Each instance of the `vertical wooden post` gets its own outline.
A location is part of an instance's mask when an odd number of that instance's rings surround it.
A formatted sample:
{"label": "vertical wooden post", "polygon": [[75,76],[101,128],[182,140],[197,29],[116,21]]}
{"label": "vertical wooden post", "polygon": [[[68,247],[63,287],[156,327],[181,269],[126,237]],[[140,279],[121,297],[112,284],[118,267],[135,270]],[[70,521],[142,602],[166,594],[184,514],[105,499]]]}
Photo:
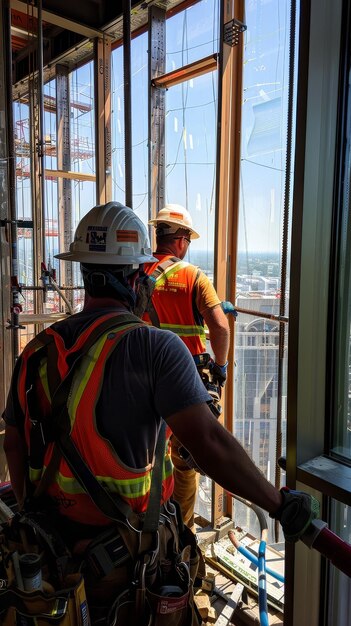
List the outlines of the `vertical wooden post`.
{"label": "vertical wooden post", "polygon": [[[235,20],[242,24],[244,17],[244,0],[225,0],[222,5],[221,46],[220,55],[219,116],[217,178],[217,209],[216,234],[215,279],[217,292],[221,300],[229,300],[234,303],[236,288],[237,236],[239,206],[240,176],[242,81],[243,51],[243,34],[225,44],[226,34]],[[234,319],[231,315],[229,320],[231,329],[228,375],[223,402],[225,425],[229,431],[233,432],[234,393]],[[223,491],[218,485],[214,485],[212,497],[212,524],[223,514]],[[224,513],[231,513],[231,499],[228,498]]]}

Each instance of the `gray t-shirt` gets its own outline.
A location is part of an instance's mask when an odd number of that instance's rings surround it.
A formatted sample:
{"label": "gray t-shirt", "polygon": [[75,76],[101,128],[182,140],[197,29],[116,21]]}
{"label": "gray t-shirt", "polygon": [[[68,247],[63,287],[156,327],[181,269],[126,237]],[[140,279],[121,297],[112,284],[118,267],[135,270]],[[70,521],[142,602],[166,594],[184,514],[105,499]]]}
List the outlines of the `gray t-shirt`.
{"label": "gray t-shirt", "polygon": [[[96,406],[96,421],[99,433],[110,441],[122,462],[131,467],[138,468],[145,467],[153,458],[156,436],[161,416],[166,420],[171,415],[191,405],[210,401],[211,399],[204,387],[188,349],[175,334],[145,325],[129,332],[119,343],[106,363],[103,382],[99,399]],[[103,315],[111,310],[101,309],[97,311],[84,311],[52,326],[63,337],[66,348],[72,346],[79,334],[99,316]],[[17,363],[4,416],[5,422],[22,427],[24,418],[16,397],[16,381]]]}

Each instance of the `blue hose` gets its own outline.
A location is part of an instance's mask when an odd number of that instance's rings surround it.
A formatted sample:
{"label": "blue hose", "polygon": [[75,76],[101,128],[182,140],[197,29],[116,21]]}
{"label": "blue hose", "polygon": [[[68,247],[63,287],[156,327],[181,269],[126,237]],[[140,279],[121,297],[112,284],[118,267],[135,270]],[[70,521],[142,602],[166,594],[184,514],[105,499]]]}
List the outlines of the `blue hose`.
{"label": "blue hose", "polygon": [[265,552],[266,548],[266,541],[261,540],[259,545],[258,558],[258,596],[259,606],[260,622],[261,626],[269,626],[268,617],[267,595],[266,582]]}
{"label": "blue hose", "polygon": [[[249,560],[254,564],[258,566],[259,564],[259,559],[247,549],[244,547],[239,545],[237,548],[238,552],[242,554]],[[269,568],[266,567],[266,573],[273,577],[277,580],[283,583],[285,582],[285,580],[283,576],[277,572],[274,571]]]}

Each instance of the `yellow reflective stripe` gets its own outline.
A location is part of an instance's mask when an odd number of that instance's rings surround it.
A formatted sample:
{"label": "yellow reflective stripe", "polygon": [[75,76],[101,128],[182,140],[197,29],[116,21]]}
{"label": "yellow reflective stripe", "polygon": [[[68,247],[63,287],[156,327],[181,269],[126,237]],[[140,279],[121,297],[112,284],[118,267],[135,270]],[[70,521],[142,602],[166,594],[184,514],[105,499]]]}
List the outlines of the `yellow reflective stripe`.
{"label": "yellow reflective stripe", "polygon": [[114,333],[118,336],[120,331],[130,327],[130,323],[115,329],[110,329],[101,337],[97,341],[83,358],[81,363],[73,379],[68,405],[68,409],[71,425],[73,425],[76,412],[78,406],[85,389],[89,381],[91,375],[109,334]]}
{"label": "yellow reflective stripe", "polygon": [[205,331],[203,326],[193,325],[180,325],[161,323],[160,326],[161,329],[169,330],[180,336],[197,336],[205,338]]}
{"label": "yellow reflective stripe", "polygon": [[187,264],[189,263],[183,261],[179,261],[170,266],[164,270],[160,276],[156,279],[155,284],[155,289],[164,285],[167,279],[168,280],[172,274],[183,269],[190,264]]}
{"label": "yellow reflective stripe", "polygon": [[42,469],[37,469],[29,468],[29,477],[31,482],[38,481],[40,480],[42,473]]}
{"label": "yellow reflective stripe", "polygon": [[[97,480],[111,493],[116,493],[129,499],[142,497],[149,492],[151,480],[151,472],[146,475],[138,478],[116,479],[110,477],[96,476]],[[68,477],[64,476],[60,473],[56,474],[55,483],[59,485],[63,492],[71,495],[78,494],[83,494],[87,492],[74,477]],[[173,468],[169,455],[165,459],[163,470],[163,481],[172,474]],[[30,481],[36,481],[40,480],[42,472],[29,467]]]}
{"label": "yellow reflective stripe", "polygon": [[48,384],[47,369],[47,359],[43,358],[40,363],[39,366],[39,374],[46,396],[50,402],[51,398]]}
{"label": "yellow reflective stripe", "polygon": [[82,396],[91,376],[99,356],[102,350],[106,340],[107,333],[97,341],[82,359],[81,363],[74,376],[68,404],[68,411],[70,418],[71,425],[73,425],[76,413],[76,411]]}

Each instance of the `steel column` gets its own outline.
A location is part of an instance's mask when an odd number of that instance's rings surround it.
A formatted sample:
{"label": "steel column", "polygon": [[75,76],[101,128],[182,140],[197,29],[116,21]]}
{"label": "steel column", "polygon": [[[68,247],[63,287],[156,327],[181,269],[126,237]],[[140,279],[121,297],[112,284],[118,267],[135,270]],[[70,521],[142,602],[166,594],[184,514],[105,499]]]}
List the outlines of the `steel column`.
{"label": "steel column", "polygon": [[[6,321],[10,317],[11,297],[11,275],[15,270],[17,274],[16,226],[12,219],[15,215],[13,183],[14,185],[15,170],[14,147],[10,158],[9,142],[14,140],[10,135],[8,122],[12,123],[12,102],[10,110],[8,95],[6,88],[8,77],[8,72],[11,67],[10,38],[10,14],[9,5],[6,0],[0,0],[0,31],[1,35],[0,46],[0,221],[0,298],[2,315],[0,325],[0,414],[4,410],[14,361],[14,348],[18,350],[18,330],[13,328],[12,332],[6,328]],[[4,481],[6,477],[6,462],[2,447],[4,433],[0,430],[0,481]],[[12,272],[11,269],[11,254],[10,245],[12,245]]]}
{"label": "steel column", "polygon": [[124,123],[125,145],[125,202],[128,207],[133,208],[132,170],[132,118],[131,69],[131,0],[123,0],[123,61],[124,83]]}
{"label": "steel column", "polygon": [[[44,241],[43,234],[45,226],[43,222],[42,202],[41,193],[39,147],[38,143],[40,135],[39,124],[39,93],[38,78],[37,77],[29,79],[29,98],[30,104],[29,108],[30,120],[30,150],[31,154],[30,163],[33,225],[33,285],[38,284],[41,271],[41,262],[44,257],[43,245]],[[43,313],[43,292],[35,292],[33,298],[35,314]]]}
{"label": "steel column", "polygon": [[[71,166],[70,143],[70,124],[69,71],[67,67],[61,66],[56,66],[56,117],[57,139],[57,165],[58,169],[66,172],[70,171]],[[58,211],[60,250],[68,250],[70,244],[73,239],[72,224],[72,184],[70,178],[57,177],[58,193]],[[72,286],[73,280],[72,263],[60,262],[60,284],[64,286]],[[72,306],[73,304],[73,293],[70,292],[67,296]]]}
{"label": "steel column", "polygon": [[112,162],[111,139],[111,41],[107,35],[102,38],[98,38],[95,42],[95,56],[94,63],[95,85],[95,125],[96,165],[97,183],[96,192],[97,204],[103,204],[112,200]]}
{"label": "steel column", "polygon": [[166,39],[165,10],[152,5],[149,9],[148,49],[149,53],[149,114],[148,118],[149,122],[148,142],[149,150],[149,218],[154,218],[158,212],[165,204],[165,88],[156,86],[154,80],[164,74],[166,65],[165,59],[166,49]]}

